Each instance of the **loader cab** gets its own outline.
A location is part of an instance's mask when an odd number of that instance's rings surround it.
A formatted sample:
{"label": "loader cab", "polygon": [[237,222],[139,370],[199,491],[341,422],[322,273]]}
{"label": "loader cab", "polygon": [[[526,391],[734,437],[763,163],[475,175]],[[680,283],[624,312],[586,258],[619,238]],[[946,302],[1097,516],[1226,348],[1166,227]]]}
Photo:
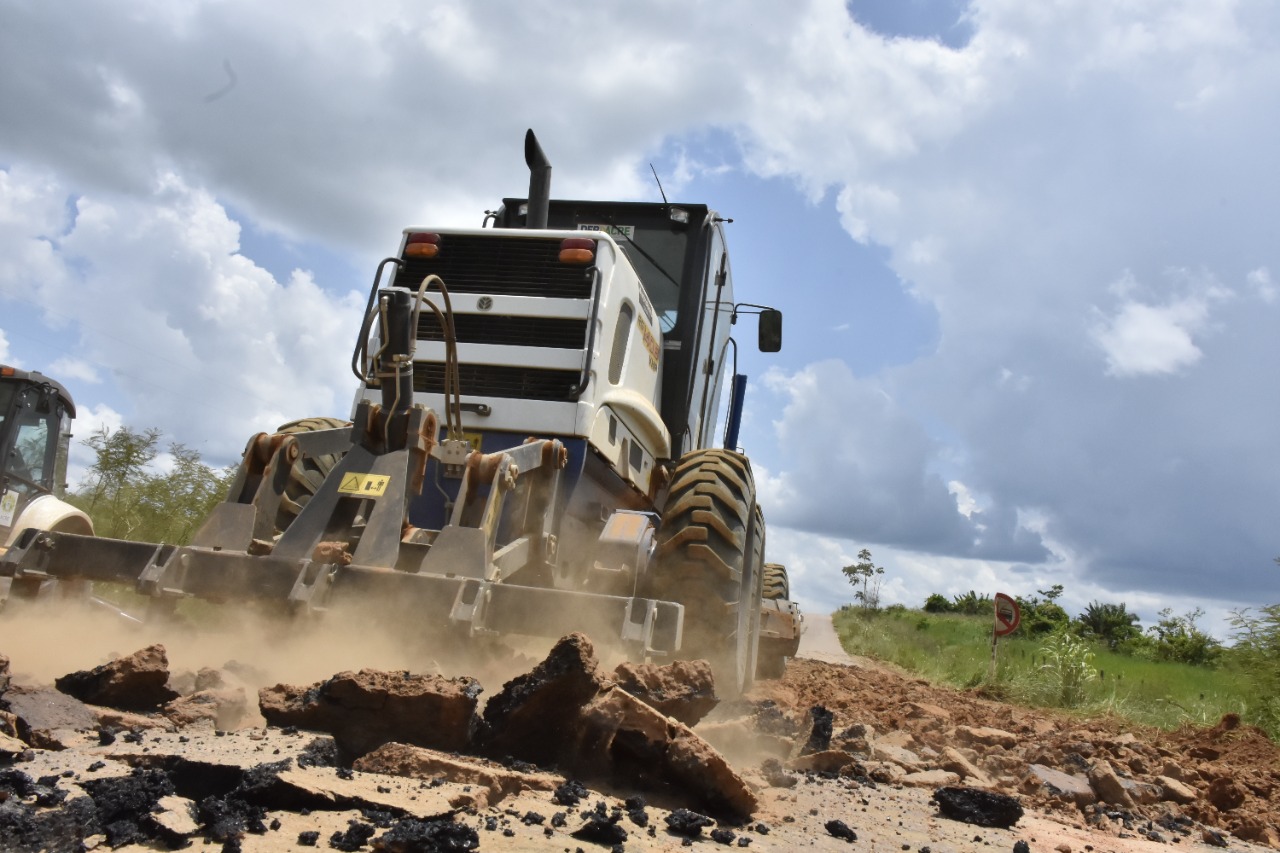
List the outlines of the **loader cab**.
{"label": "loader cab", "polygon": [[61,497],[64,490],[71,421],[75,414],[74,403],[64,387],[41,374],[0,365],[0,532],[6,532],[28,503],[43,495],[55,494]]}
{"label": "loader cab", "polygon": [[[643,284],[649,303],[640,308],[661,332],[661,415],[671,437],[671,457],[715,443],[714,429],[720,398],[722,369],[734,302],[732,281],[722,219],[705,205],[653,203],[550,200],[546,228],[554,230],[601,231],[608,233],[626,256]],[[527,200],[507,198],[496,215],[496,228],[526,228]]]}

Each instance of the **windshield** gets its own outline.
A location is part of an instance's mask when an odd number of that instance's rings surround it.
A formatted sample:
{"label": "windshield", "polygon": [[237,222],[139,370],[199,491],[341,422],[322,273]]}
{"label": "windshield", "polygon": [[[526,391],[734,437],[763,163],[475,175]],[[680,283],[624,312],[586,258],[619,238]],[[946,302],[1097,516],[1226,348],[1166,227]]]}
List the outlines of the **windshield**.
{"label": "windshield", "polygon": [[669,228],[653,229],[641,228],[613,228],[613,235],[635,269],[656,311],[663,332],[670,332],[677,323],[680,294],[678,279],[682,272],[688,240],[684,232],[674,232]]}
{"label": "windshield", "polygon": [[11,487],[25,493],[35,490],[48,491],[52,478],[52,467],[56,452],[57,423],[55,411],[40,412],[38,404],[42,392],[33,388],[18,390],[10,385],[0,388],[0,447],[4,449],[0,470]]}

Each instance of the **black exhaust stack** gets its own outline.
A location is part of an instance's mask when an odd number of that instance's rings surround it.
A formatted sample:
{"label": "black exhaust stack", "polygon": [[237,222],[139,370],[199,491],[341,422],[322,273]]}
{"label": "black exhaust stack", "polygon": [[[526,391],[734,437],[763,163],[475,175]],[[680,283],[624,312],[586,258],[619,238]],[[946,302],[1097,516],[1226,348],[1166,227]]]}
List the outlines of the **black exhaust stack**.
{"label": "black exhaust stack", "polygon": [[530,181],[527,204],[526,229],[546,229],[548,221],[550,195],[551,165],[541,148],[532,129],[528,129],[525,140],[525,159],[530,172]]}

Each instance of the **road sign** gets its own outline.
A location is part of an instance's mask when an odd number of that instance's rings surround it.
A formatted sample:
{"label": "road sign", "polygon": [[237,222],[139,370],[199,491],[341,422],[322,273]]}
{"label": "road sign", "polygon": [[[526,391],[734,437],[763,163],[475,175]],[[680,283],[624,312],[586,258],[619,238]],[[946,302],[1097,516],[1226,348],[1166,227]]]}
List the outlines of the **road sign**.
{"label": "road sign", "polygon": [[1005,636],[1015,631],[1020,623],[1020,609],[1016,601],[1011,597],[1002,593],[996,593],[994,600],[995,625],[994,630],[995,636]]}

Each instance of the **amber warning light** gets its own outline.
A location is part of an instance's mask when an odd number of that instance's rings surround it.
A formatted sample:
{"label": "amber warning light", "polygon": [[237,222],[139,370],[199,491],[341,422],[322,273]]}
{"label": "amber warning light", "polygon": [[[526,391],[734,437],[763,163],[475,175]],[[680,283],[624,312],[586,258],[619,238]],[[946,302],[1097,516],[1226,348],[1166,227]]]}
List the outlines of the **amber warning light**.
{"label": "amber warning light", "polygon": [[404,251],[405,257],[424,258],[435,258],[439,253],[441,239],[439,234],[431,233],[409,233]]}
{"label": "amber warning light", "polygon": [[566,238],[560,243],[559,261],[566,264],[587,265],[594,261],[595,241],[589,238]]}

